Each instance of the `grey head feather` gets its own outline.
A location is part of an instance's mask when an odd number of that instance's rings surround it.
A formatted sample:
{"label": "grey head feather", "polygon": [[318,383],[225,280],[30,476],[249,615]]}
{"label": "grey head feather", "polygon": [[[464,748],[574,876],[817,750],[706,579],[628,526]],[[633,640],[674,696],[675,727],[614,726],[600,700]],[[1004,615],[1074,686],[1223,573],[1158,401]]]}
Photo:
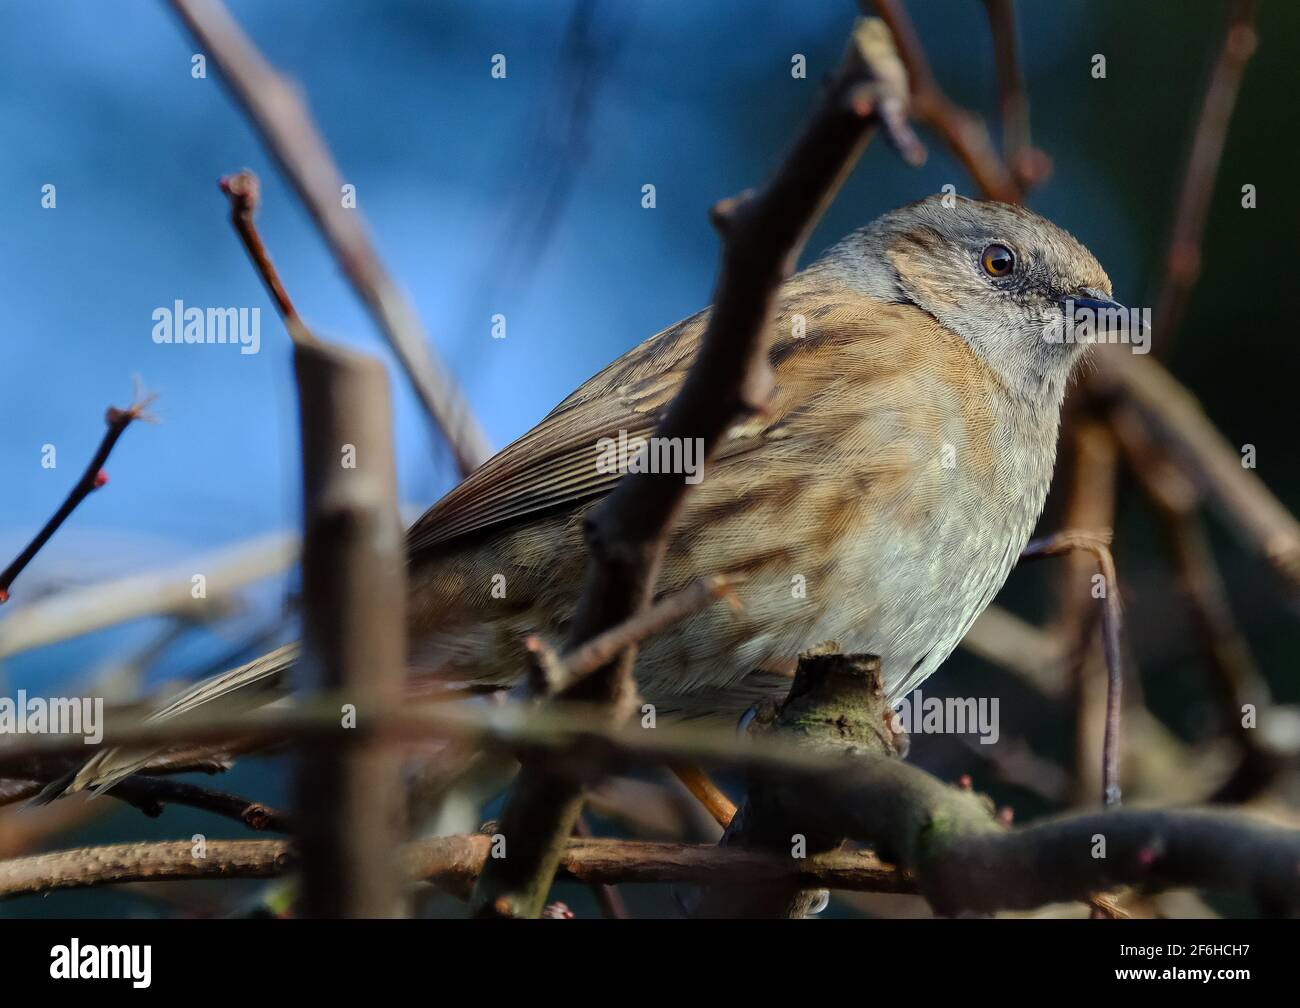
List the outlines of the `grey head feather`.
{"label": "grey head feather", "polygon": [[[885,214],[832,247],[816,265],[834,270],[856,289],[885,302],[913,304],[962,337],[1015,391],[1044,404],[1059,404],[1069,375],[1083,347],[1052,340],[1047,337],[1064,320],[1063,300],[1091,290],[1111,294],[1111,282],[1093,255],[1069,233],[1023,207],[953,196],[932,196]],[[1014,253],[1015,267],[1007,277],[993,277],[982,267],[981,256],[991,245],[1004,245]]]}

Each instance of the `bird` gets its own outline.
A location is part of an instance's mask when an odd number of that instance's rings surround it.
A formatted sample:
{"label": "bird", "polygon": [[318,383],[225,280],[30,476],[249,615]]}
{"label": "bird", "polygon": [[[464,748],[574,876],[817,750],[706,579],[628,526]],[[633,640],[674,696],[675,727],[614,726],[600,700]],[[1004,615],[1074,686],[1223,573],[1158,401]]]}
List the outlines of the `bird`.
{"label": "bird", "polygon": [[[641,643],[635,667],[638,691],[660,716],[735,721],[758,701],[785,695],[799,655],[816,646],[878,656],[890,701],[896,703],[936,671],[1000,590],[1039,520],[1053,474],[1063,398],[1085,345],[1052,337],[1078,309],[1119,310],[1109,278],[1092,253],[1068,232],[1022,206],[942,194],[903,206],[850,233],[780,285],[766,331],[774,385],[767,407],[732,424],[684,499],[654,587],[661,596],[711,574],[729,576],[741,607],[707,607]],[[624,473],[605,463],[609,445],[650,438],[695,357],[711,311],[706,308],[638,344],[576,389],[532,429],[491,458],[425,512],[408,530],[408,661],[411,677],[482,692],[512,688],[526,674],[529,636],[563,641],[586,572],[582,521]],[[300,651],[294,643],[185,690],[152,716],[173,719],[212,703],[250,703],[269,686],[282,687]],[[153,754],[107,749],[90,758],[64,790],[104,789],[145,764]]]}

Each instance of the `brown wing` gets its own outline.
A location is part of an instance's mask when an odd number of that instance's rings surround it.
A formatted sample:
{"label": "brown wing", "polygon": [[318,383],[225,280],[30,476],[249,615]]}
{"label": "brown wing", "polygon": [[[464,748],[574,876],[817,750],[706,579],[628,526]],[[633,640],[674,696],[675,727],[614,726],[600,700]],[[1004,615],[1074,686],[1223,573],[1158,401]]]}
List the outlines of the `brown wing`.
{"label": "brown wing", "polygon": [[[606,493],[618,479],[618,472],[598,472],[599,443],[602,438],[649,436],[684,379],[708,320],[707,309],[670,327],[631,350],[579,387],[540,423],[487,462],[430,509],[408,531],[408,549],[412,556],[462,536]],[[791,278],[784,286],[772,323],[771,360],[777,372],[776,395],[768,410],[733,427],[715,455],[715,461],[749,452],[770,437],[780,437],[782,424],[818,388],[834,377],[800,360],[801,352],[819,341],[876,342],[884,334],[863,329],[863,319],[875,316],[881,306],[846,289],[842,282],[830,283],[817,265]],[[791,324],[795,310],[807,313],[807,332]]]}
{"label": "brown wing", "polygon": [[460,536],[602,494],[616,482],[620,473],[598,471],[601,438],[648,437],[682,382],[708,317],[703,311],[659,333],[605,368],[558,405],[541,423],[498,453],[426,512],[408,531],[408,550],[411,556]]}

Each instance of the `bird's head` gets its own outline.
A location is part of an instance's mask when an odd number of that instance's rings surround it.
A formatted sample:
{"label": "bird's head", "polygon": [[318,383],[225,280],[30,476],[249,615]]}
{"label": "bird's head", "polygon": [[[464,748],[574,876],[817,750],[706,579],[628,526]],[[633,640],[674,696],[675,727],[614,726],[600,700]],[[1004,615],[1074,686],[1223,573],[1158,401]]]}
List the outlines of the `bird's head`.
{"label": "bird's head", "polygon": [[1071,370],[1086,346],[1076,338],[1086,331],[1068,322],[1095,316],[1092,332],[1110,332],[1125,324],[1129,313],[1113,300],[1111,281],[1092,253],[1067,232],[1034,213],[1017,206],[950,196],[934,196],[888,213],[843,241],[829,255],[872,295],[888,301],[914,304],[961,337],[1013,387],[1031,396],[1060,396]]}

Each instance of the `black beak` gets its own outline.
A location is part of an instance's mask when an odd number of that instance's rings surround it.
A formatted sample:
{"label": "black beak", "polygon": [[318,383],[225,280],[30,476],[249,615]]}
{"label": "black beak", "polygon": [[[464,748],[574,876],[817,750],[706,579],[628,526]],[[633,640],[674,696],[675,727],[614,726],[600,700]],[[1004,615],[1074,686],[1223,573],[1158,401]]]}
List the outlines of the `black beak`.
{"label": "black beak", "polygon": [[1075,296],[1063,300],[1063,306],[1067,307],[1071,302],[1076,310],[1080,308],[1090,309],[1094,311],[1110,311],[1127,312],[1126,308],[1112,299],[1101,297]]}
{"label": "black beak", "polygon": [[1077,320],[1077,311],[1084,310],[1090,312],[1094,320],[1105,320],[1108,330],[1111,325],[1116,326],[1115,332],[1132,332],[1137,335],[1145,334],[1148,330],[1139,313],[1130,312],[1127,308],[1098,290],[1086,287],[1077,294],[1060,299],[1062,310],[1068,317]]}

